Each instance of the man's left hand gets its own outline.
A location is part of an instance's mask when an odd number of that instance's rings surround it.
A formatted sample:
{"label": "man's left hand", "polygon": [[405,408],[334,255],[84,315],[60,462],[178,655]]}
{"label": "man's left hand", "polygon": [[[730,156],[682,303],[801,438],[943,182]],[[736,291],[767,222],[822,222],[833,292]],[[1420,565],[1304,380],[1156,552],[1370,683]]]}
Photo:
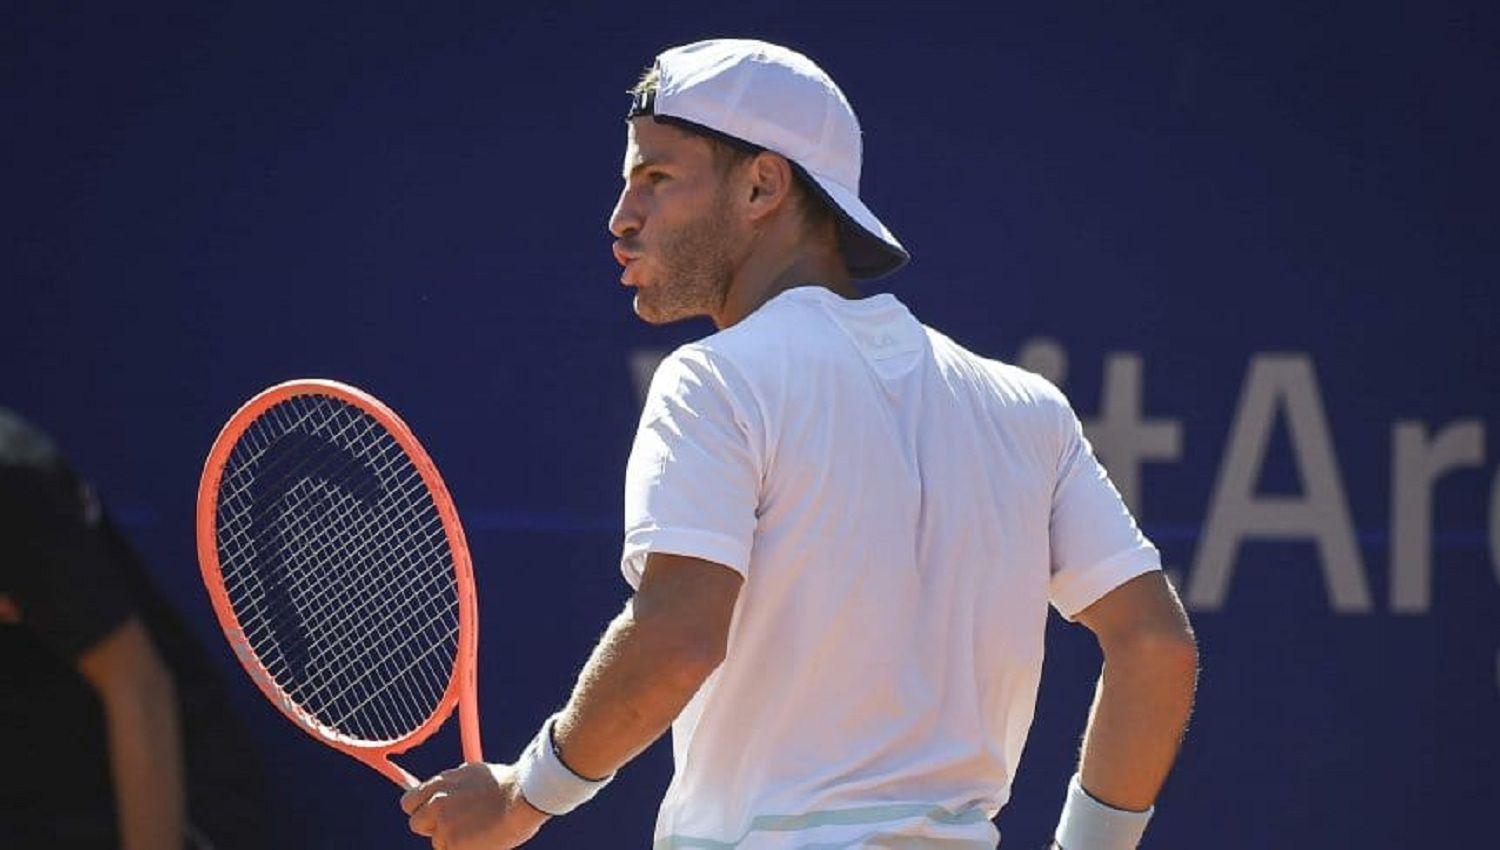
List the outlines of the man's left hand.
{"label": "man's left hand", "polygon": [[410,816],[409,825],[413,832],[431,839],[434,850],[507,850],[521,845],[533,837],[550,816],[536,809],[523,798],[513,766],[498,764],[470,763],[443,772],[404,794],[401,799],[401,807]]}

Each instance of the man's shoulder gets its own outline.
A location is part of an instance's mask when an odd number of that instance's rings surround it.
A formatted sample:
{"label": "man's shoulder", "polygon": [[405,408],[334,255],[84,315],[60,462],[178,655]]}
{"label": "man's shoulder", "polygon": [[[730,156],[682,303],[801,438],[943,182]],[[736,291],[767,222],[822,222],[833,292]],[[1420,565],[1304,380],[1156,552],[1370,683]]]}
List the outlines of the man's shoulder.
{"label": "man's shoulder", "polygon": [[754,395],[744,367],[737,362],[736,346],[725,346],[717,334],[711,337],[681,345],[661,359],[654,369],[645,398],[644,418],[650,418],[667,407],[680,406],[702,413],[728,405],[735,408],[751,403]]}
{"label": "man's shoulder", "polygon": [[1065,407],[1069,404],[1059,388],[1044,376],[1000,359],[979,354],[958,343],[940,331],[924,325],[932,347],[934,359],[940,369],[953,378],[974,382],[993,392],[1000,401],[1008,405],[1048,408]]}

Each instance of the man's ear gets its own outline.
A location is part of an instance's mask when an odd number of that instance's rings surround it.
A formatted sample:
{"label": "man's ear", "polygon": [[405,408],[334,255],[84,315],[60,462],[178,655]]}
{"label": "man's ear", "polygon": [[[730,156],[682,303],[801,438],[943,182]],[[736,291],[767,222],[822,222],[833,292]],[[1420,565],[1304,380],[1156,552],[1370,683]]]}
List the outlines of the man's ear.
{"label": "man's ear", "polygon": [[778,154],[764,150],[752,159],[747,170],[749,185],[748,199],[751,219],[763,219],[788,202],[793,188],[793,173],[787,160]]}

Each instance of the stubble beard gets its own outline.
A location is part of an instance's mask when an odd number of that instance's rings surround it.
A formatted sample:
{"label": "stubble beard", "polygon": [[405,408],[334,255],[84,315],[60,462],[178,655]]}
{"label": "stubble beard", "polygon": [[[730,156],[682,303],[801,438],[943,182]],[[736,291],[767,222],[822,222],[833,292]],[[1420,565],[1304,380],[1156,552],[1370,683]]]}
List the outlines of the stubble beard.
{"label": "stubble beard", "polygon": [[638,289],[634,304],[635,310],[642,319],[651,324],[664,324],[698,316],[711,316],[723,306],[732,281],[735,266],[731,249],[727,197],[721,195],[704,215],[665,237],[659,249],[661,277],[652,286]]}

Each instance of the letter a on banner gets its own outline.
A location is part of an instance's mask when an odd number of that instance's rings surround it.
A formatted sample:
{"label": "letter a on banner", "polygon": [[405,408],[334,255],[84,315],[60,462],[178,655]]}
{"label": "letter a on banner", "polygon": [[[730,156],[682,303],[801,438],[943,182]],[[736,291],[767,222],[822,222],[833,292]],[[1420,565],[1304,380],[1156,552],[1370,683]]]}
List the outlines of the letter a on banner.
{"label": "letter a on banner", "polygon": [[[1332,609],[1341,613],[1369,612],[1372,602],[1313,368],[1306,353],[1254,356],[1242,392],[1188,585],[1188,604],[1196,610],[1218,610],[1224,603],[1241,543],[1248,539],[1277,540],[1311,540],[1316,544]],[[1293,454],[1306,492],[1295,496],[1257,495],[1255,488],[1277,417],[1284,410]]]}

